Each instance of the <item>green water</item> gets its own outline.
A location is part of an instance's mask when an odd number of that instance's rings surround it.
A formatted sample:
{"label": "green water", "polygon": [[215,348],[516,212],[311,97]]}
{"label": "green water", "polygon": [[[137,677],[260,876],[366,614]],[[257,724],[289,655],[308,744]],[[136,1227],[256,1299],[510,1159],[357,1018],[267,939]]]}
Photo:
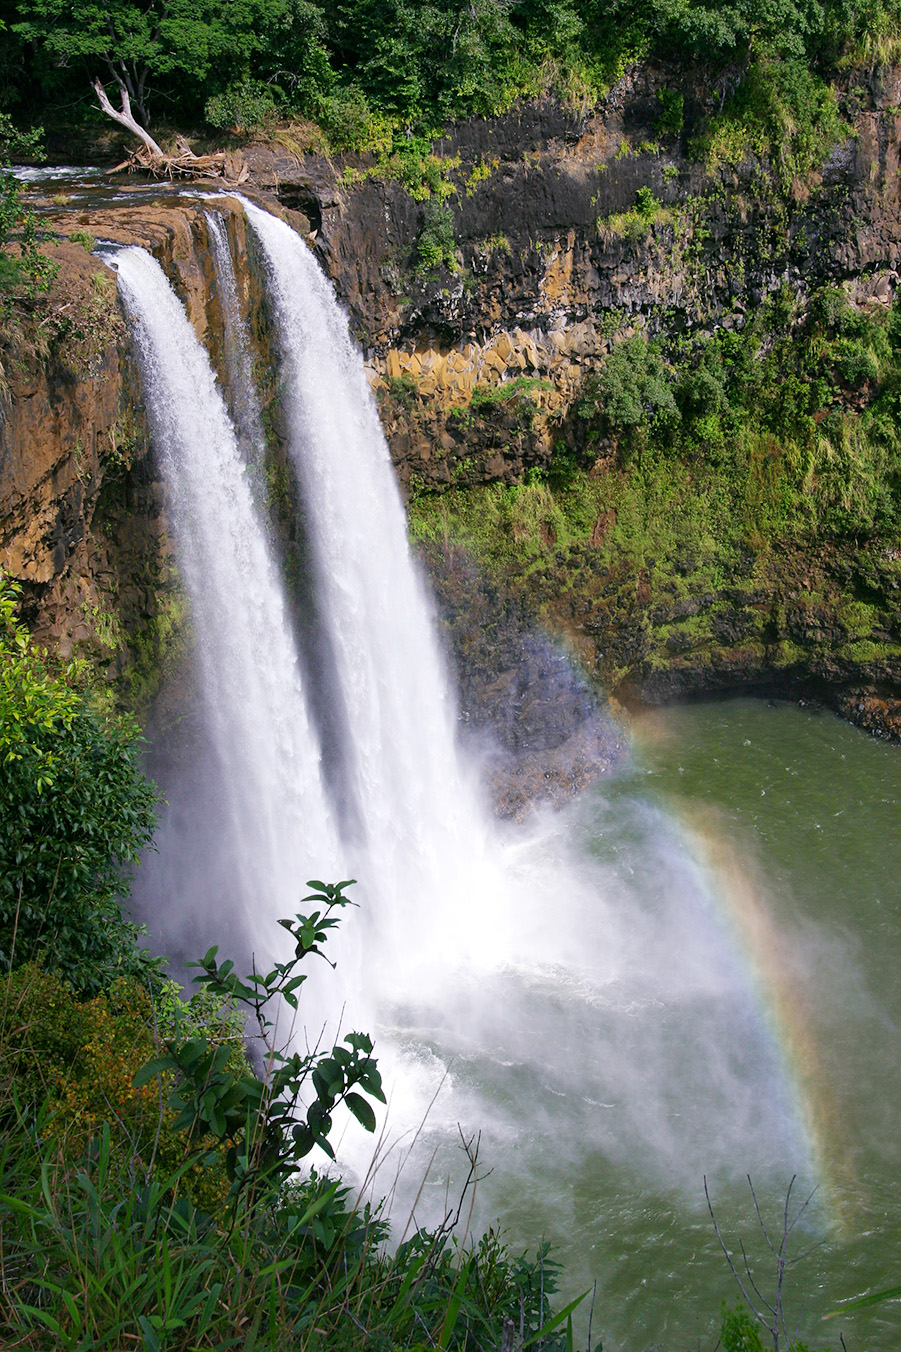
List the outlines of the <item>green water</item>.
{"label": "green water", "polygon": [[[750,1171],[775,1244],[780,1242],[786,1187],[797,1171],[791,1213],[816,1189],[792,1236],[790,1254],[798,1259],[784,1281],[789,1325],[814,1348],[840,1348],[840,1333],[849,1352],[895,1352],[901,1345],[897,1301],[823,1323],[822,1316],[846,1299],[901,1282],[901,1077],[897,1040],[901,1019],[901,856],[901,750],[878,743],[827,713],[750,700],[670,709],[637,722],[630,766],[583,807],[582,829],[598,860],[630,875],[649,835],[646,814],[658,811],[689,856],[699,860],[718,914],[705,923],[720,926],[734,957],[736,983],[747,982],[762,1045],[772,1047],[772,1061],[752,1087],[762,1122],[780,1095],[798,1122],[797,1140],[752,1149],[753,1125],[734,1134],[729,1105],[710,1078],[708,1125],[724,1148],[719,1154],[707,1144],[669,1177],[637,1136],[634,1150],[610,1148],[561,1097],[559,1118],[536,1112],[536,1087],[520,1086],[533,1126],[506,1155],[502,1140],[487,1141],[495,1173],[485,1186],[486,1205],[504,1215],[512,1240],[543,1232],[553,1241],[564,1268],[566,1294],[597,1285],[591,1338],[603,1337],[605,1352],[713,1348],[717,1310],[738,1295],[705,1205],[701,1160],[715,1157],[710,1186],[718,1219],[737,1263],[744,1243],[762,1294],[773,1293],[774,1263],[760,1232],[745,1174]],[[695,1062],[692,1026],[689,1020],[674,1033],[673,1049],[696,1084],[689,1107],[704,1114],[705,1075]],[[722,1028],[721,1043],[745,1036],[734,1022]],[[595,1073],[586,1059],[583,1089]],[[653,873],[640,886],[656,886]]]}

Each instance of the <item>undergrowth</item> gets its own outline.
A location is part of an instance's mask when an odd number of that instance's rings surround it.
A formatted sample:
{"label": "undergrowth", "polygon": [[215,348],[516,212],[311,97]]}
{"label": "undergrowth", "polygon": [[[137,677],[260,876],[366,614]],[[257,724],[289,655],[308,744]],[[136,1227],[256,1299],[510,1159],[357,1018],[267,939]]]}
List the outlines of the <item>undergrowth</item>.
{"label": "undergrowth", "polygon": [[[318,910],[286,923],[296,944],[295,958],[240,981],[212,949],[198,965],[206,992],[185,1006],[170,994],[126,979],[85,1003],[62,980],[29,962],[8,973],[0,992],[0,1260],[3,1274],[0,1326],[3,1345],[55,1349],[156,1349],[432,1347],[473,1350],[500,1347],[506,1329],[515,1330],[517,1347],[571,1348],[571,1304],[551,1314],[558,1272],[544,1245],[532,1256],[511,1254],[495,1231],[468,1240],[462,1203],[433,1229],[417,1229],[392,1251],[380,1209],[355,1203],[346,1185],[315,1168],[299,1173],[296,1165],[316,1144],[327,1152],[333,1112],[341,1102],[370,1130],[376,1123],[367,1098],[383,1097],[368,1037],[353,1033],[329,1054],[297,1053],[278,1041],[268,1012],[280,999],[295,1004],[304,962],[320,952],[346,887],[314,884]],[[264,1073],[254,1073],[245,1051],[244,1014],[256,1025]],[[478,1159],[471,1142],[469,1185],[474,1187]]]}
{"label": "undergrowth", "polygon": [[659,673],[677,680],[683,665],[715,678],[733,662],[741,674],[832,669],[851,682],[857,672],[890,673],[897,656],[892,604],[901,544],[901,320],[897,309],[855,307],[841,287],[826,287],[804,302],[786,289],[773,296],[739,326],[703,335],[649,338],[644,331],[619,340],[584,379],[543,465],[527,469],[519,481],[412,494],[408,510],[411,537],[440,577],[444,559],[461,546],[578,652],[607,690],[624,690]]}

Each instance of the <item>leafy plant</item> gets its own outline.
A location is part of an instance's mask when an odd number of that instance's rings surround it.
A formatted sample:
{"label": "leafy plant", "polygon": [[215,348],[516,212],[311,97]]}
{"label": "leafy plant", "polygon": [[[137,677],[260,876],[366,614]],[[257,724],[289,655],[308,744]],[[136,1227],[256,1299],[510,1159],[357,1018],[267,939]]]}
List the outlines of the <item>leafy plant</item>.
{"label": "leafy plant", "polygon": [[40,157],[41,128],[25,133],[15,128],[7,114],[0,111],[0,315],[8,315],[12,298],[17,294],[31,300],[49,288],[58,270],[55,264],[40,251],[41,235],[38,218],[24,200],[21,184],[12,175],[4,171],[13,155]]}
{"label": "leafy plant", "polygon": [[[259,1043],[263,1074],[259,1079],[248,1066],[242,1075],[231,1065],[228,1045],[215,1045],[204,1035],[170,1039],[164,1055],[149,1062],[134,1079],[138,1088],[162,1072],[175,1076],[169,1100],[176,1115],[175,1127],[201,1143],[210,1137],[222,1144],[234,1199],[247,1188],[274,1187],[292,1175],[300,1161],[317,1146],[332,1158],[329,1136],[334,1111],[342,1103],[367,1131],[373,1131],[377,1120],[367,1097],[385,1102],[370,1037],[353,1031],[327,1055],[290,1051],[291,1037],[279,1041],[270,1009],[283,1003],[296,1011],[299,991],[308,974],[297,970],[306,959],[320,955],[329,931],[339,922],[333,912],[353,903],[343,894],[350,883],[328,884],[313,881],[309,885],[316,889],[304,901],[321,903],[321,909],[280,922],[295,942],[294,958],[276,963],[267,974],[255,972],[240,981],[230,960],[218,964],[216,948],[212,948],[196,966],[202,970],[196,979],[213,999],[247,1011],[257,1027],[252,1038]],[[302,1096],[309,1087],[314,1095],[304,1113],[299,1112]]]}
{"label": "leafy plant", "polygon": [[448,207],[437,202],[428,201],[425,205],[423,213],[423,224],[416,243],[416,250],[418,259],[417,270],[421,273],[435,272],[442,266],[456,272],[456,246],[453,215]]}
{"label": "leafy plant", "polygon": [[636,192],[636,211],[641,218],[647,221],[653,220],[659,209],[660,205],[652,190],[647,186],[642,186]]}
{"label": "leafy plant", "polygon": [[658,110],[657,129],[660,133],[672,135],[679,135],[683,129],[684,119],[684,96],[681,91],[669,88],[658,90],[657,94]]}
{"label": "leafy plant", "polygon": [[132,720],[101,715],[74,685],[74,668],[55,671],[49,658],[38,651],[15,614],[17,590],[9,581],[0,579],[0,811],[5,825],[0,840],[0,967],[36,956],[85,994],[94,995],[121,975],[154,970],[157,962],[138,946],[139,929],[123,915],[120,904],[129,887],[128,868],[151,841],[155,823],[156,794],[138,766],[139,732]]}
{"label": "leafy plant", "polygon": [[607,432],[621,437],[628,448],[640,450],[652,428],[660,431],[679,421],[680,415],[676,402],[672,374],[667,368],[658,345],[651,344],[643,335],[637,334],[615,346],[604,360],[596,374],[587,381],[579,408],[580,415],[588,419],[599,416]]}
{"label": "leafy plant", "polygon": [[244,134],[258,130],[274,119],[276,112],[276,105],[272,87],[259,81],[245,79],[208,99],[205,105],[204,112],[207,122],[215,128],[228,128],[238,134]]}

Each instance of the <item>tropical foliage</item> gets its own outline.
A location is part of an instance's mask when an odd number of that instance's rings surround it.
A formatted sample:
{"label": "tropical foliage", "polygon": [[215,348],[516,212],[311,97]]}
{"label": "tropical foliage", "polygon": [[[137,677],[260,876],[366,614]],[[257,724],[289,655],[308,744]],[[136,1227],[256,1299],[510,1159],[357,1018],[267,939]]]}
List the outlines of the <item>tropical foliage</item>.
{"label": "tropical foliage", "polygon": [[34,957],[62,975],[76,990],[95,995],[117,976],[146,970],[151,961],[136,944],[138,930],[121,910],[120,899],[128,893],[128,868],[151,839],[155,823],[155,794],[138,764],[139,735],[136,725],[127,718],[108,718],[75,686],[75,668],[61,668],[37,648],[15,615],[16,589],[0,579],[0,814],[4,827],[0,840],[0,964],[5,968]]}
{"label": "tropical foliage", "polygon": [[53,266],[39,250],[40,236],[38,219],[23,200],[21,186],[14,176],[4,170],[15,157],[40,158],[40,129],[22,133],[14,126],[8,114],[0,112],[0,316],[8,319],[11,300],[15,297],[31,298],[48,287],[55,273]]}
{"label": "tropical foliage", "polygon": [[[728,5],[699,0],[489,0],[476,6],[462,0],[436,6],[429,0],[246,0],[117,0],[101,5],[95,0],[14,0],[7,32],[0,33],[0,102],[34,115],[76,100],[87,110],[93,101],[87,82],[96,76],[125,84],[138,111],[151,120],[196,121],[206,105],[214,123],[237,105],[236,125],[247,125],[249,108],[313,117],[347,145],[378,133],[379,118],[388,117],[404,128],[427,130],[456,115],[497,113],[521,96],[551,91],[583,107],[603,92],[631,61],[647,57],[701,63],[722,86],[724,111],[743,91],[745,74],[766,88],[766,99],[816,104],[824,89],[822,74],[843,60],[890,58],[901,45],[901,6],[894,0],[733,0]],[[661,126],[679,129],[671,107],[662,111]]]}

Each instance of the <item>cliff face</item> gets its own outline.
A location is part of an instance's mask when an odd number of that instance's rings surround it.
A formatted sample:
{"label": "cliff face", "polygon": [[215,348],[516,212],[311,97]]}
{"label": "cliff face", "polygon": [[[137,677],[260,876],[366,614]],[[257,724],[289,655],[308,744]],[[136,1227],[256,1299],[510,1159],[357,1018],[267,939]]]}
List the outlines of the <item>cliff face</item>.
{"label": "cliff face", "polygon": [[[117,299],[115,274],[92,249],[97,239],[149,248],[160,261],[183,300],[195,330],[221,364],[221,316],[203,204],[150,190],[115,196],[106,190],[51,205],[44,219],[57,238],[46,250],[59,266],[58,282],[32,323],[11,332],[3,356],[7,386],[0,425],[0,566],[23,586],[25,612],[38,639],[65,657],[83,656],[120,686],[121,699],[138,703],[156,692],[169,660],[178,653],[185,614],[166,521],[165,494],[154,465],[133,352]],[[237,203],[222,202],[236,254],[245,250],[244,217]],[[252,278],[247,274],[243,303],[249,310]]]}
{"label": "cliff face", "polygon": [[[736,170],[704,169],[690,152],[701,97],[685,96],[686,128],[680,136],[659,133],[661,73],[644,69],[623,80],[596,115],[583,120],[555,105],[532,105],[505,118],[457,124],[438,147],[434,173],[455,189],[442,208],[411,195],[409,182],[370,179],[364,162],[344,167],[344,189],[320,161],[293,167],[262,150],[249,154],[257,182],[305,213],[318,232],[315,247],[347,305],[367,359],[399,477],[410,495],[419,532],[435,541],[430,516],[453,536],[460,514],[443,507],[443,491],[471,489],[463,511],[479,513],[479,486],[554,477],[557,456],[591,466],[599,486],[581,540],[567,544],[558,512],[535,492],[532,522],[512,521],[506,559],[488,542],[497,615],[523,606],[571,646],[605,689],[648,701],[742,688],[813,694],[874,730],[896,738],[901,730],[901,580],[897,540],[867,551],[858,544],[784,539],[764,546],[750,529],[747,545],[727,568],[712,565],[700,540],[679,538],[669,557],[630,559],[616,554],[617,518],[624,492],[615,445],[588,439],[579,406],[585,380],[617,341],[632,334],[738,332],[767,298],[786,288],[802,305],[824,284],[841,286],[862,314],[887,309],[896,297],[901,256],[901,71],[855,74],[840,95],[850,134],[813,173],[773,191],[753,160]],[[491,661],[473,663],[474,635],[454,597],[454,550],[438,542],[425,550],[474,704],[491,705]]]}
{"label": "cliff face", "polygon": [[[261,147],[247,152],[257,184],[306,214],[317,234],[315,249],[344,300],[382,399],[386,428],[401,478],[418,488],[512,478],[549,457],[555,432],[585,376],[616,338],[639,329],[697,332],[717,325],[736,329],[763,299],[785,284],[804,294],[827,282],[848,282],[855,303],[889,305],[895,293],[901,249],[899,178],[901,71],[868,75],[846,100],[849,134],[817,172],[792,185],[789,196],[762,198],[758,166],[750,161],[738,171],[706,171],[692,155],[691,99],[687,103],[686,129],[679,137],[659,132],[661,73],[642,69],[620,82],[597,114],[584,120],[554,104],[533,104],[503,118],[460,123],[436,146],[435,174],[454,189],[443,208],[414,198],[406,183],[365,177],[371,166],[349,163],[339,176],[314,156],[302,164]],[[528,435],[509,437],[509,427],[467,425],[460,435],[459,416],[472,400],[517,378],[538,382],[527,393],[536,410]],[[444,257],[432,269],[424,265],[441,216],[454,231]],[[644,216],[635,209],[640,191],[652,193]]]}
{"label": "cliff face", "polygon": [[[758,167],[707,171],[690,154],[693,98],[686,98],[686,130],[676,137],[659,131],[659,74],[645,69],[625,79],[589,119],[548,103],[452,127],[425,168],[430,194],[408,173],[376,177],[362,158],[339,166],[264,143],[246,148],[252,186],[306,233],[343,299],[364,352],[399,476],[421,519],[440,508],[442,490],[521,482],[530,470],[552,472],[561,454],[609,470],[617,448],[588,441],[578,408],[585,380],[616,341],[636,332],[738,330],[766,297],[785,285],[803,296],[825,282],[844,283],[854,304],[877,310],[894,301],[901,256],[901,72],[860,77],[844,103],[854,130],[819,169],[781,194],[761,194]],[[9,344],[5,361],[9,388],[0,435],[0,563],[24,583],[34,629],[64,652],[86,652],[135,700],[155,689],[184,619],[128,338],[114,301],[113,275],[96,256],[72,241],[53,246],[63,266],[40,346],[26,337]],[[734,575],[713,579],[688,548],[670,573],[615,560],[609,555],[617,503],[600,501],[580,545],[563,551],[552,516],[537,525],[539,564],[508,565],[492,587],[492,606],[530,613],[568,641],[605,687],[650,700],[738,686],[814,690],[869,726],[898,736],[901,636],[897,558],[856,562],[853,550],[786,548],[744,558]],[[152,190],[50,207],[52,229],[147,245],[162,262],[217,362],[221,325],[202,203]],[[457,566],[445,547],[427,549],[461,662],[474,647],[448,581]],[[265,322],[252,268],[243,268],[243,303],[265,348]],[[469,662],[471,700],[491,705],[484,654]],[[246,257],[243,217],[236,203],[227,208],[233,253]],[[276,445],[280,421],[273,401],[270,424]]]}

